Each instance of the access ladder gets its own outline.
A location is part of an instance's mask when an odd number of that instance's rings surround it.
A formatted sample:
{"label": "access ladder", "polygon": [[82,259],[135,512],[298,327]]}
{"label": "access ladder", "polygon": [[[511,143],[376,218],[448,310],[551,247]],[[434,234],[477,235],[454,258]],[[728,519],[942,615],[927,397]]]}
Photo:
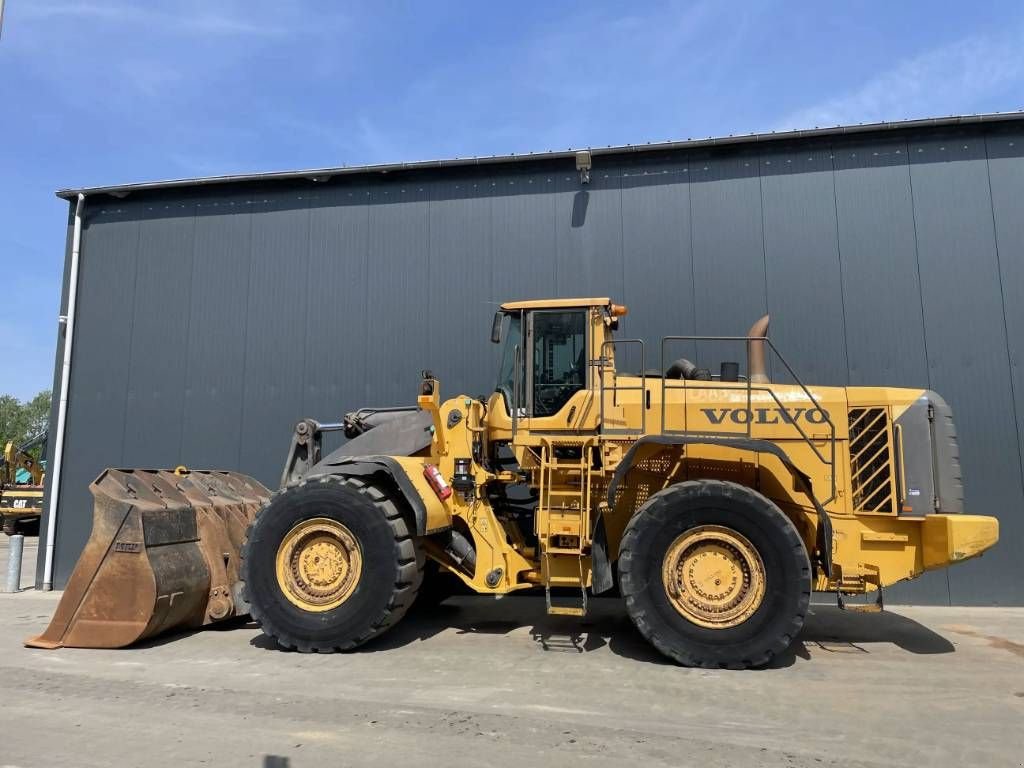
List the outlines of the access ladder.
{"label": "access ladder", "polygon": [[[597,437],[541,438],[539,493],[539,500],[534,527],[543,553],[543,573],[547,613],[551,615],[584,616],[587,609],[587,597],[583,561],[589,550],[590,529],[592,453]],[[581,602],[577,605],[552,605],[551,590],[553,586],[580,586]],[[557,566],[570,559],[576,562],[571,574],[566,573],[568,569]],[[570,456],[558,456],[559,451]]]}

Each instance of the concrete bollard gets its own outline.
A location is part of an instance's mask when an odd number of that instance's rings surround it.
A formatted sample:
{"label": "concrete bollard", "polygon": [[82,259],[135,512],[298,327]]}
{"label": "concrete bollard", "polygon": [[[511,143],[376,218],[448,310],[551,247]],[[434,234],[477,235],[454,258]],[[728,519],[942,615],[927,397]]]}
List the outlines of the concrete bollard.
{"label": "concrete bollard", "polygon": [[22,560],[24,544],[24,534],[15,534],[8,537],[9,550],[6,585],[5,591],[9,593],[16,593],[20,591],[20,587]]}

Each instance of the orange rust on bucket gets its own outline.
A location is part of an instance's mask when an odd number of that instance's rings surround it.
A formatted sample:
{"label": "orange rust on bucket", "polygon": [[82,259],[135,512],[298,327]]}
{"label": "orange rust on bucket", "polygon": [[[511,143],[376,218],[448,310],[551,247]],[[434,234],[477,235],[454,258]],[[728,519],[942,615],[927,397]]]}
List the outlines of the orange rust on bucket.
{"label": "orange rust on bucket", "polygon": [[133,470],[107,469],[89,486],[95,501],[92,532],[70,578],[47,631],[25,642],[30,647],[53,649],[61,647],[118,648],[168,631],[192,629],[246,612],[245,606],[235,605],[234,587],[238,580],[241,546],[249,523],[271,492],[262,484],[240,473],[216,471]]}

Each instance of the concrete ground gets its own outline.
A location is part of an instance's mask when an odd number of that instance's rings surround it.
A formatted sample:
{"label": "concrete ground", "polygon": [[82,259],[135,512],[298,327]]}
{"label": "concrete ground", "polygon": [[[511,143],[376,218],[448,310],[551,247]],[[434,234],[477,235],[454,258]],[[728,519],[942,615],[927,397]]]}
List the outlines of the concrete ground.
{"label": "concrete ground", "polygon": [[430,612],[411,614],[396,629],[358,652],[345,655],[305,655],[275,651],[252,623],[165,639],[129,651],[29,650],[20,642],[45,627],[60,595],[29,592],[0,596],[0,766],[293,766],[507,765],[684,766],[1024,766],[1024,609],[895,608],[880,615],[842,613],[831,607],[817,606],[797,644],[772,669],[742,672],[693,670],[666,664],[634,630],[617,600],[598,599],[585,620],[546,616],[540,598],[458,598]]}

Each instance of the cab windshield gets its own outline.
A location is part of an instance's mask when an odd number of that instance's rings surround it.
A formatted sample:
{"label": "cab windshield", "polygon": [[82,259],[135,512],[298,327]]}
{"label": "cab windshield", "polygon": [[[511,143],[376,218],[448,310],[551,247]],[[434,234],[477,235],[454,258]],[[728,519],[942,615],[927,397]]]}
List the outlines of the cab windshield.
{"label": "cab windshield", "polygon": [[[513,413],[513,408],[516,359],[516,348],[519,348],[520,357],[522,360],[523,350],[522,341],[523,337],[522,328],[523,317],[521,312],[509,315],[510,320],[504,343],[496,390],[502,394],[509,414]],[[520,376],[519,397],[522,398],[524,391],[522,377],[523,367],[520,363]],[[524,404],[519,403],[519,408]]]}

